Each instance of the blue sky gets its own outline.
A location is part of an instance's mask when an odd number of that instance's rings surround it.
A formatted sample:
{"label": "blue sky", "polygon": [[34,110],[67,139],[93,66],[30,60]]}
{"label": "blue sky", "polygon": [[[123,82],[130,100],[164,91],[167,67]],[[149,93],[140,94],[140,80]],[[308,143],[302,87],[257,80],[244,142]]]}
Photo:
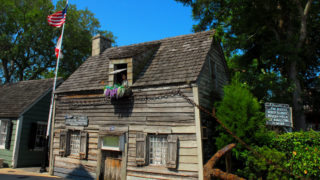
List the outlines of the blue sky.
{"label": "blue sky", "polygon": [[[176,2],[173,0],[69,0],[69,4],[76,4],[78,9],[83,9],[87,7],[90,11],[94,13],[96,18],[100,21],[102,30],[107,30],[113,32],[117,39],[116,41],[118,46],[120,46],[160,39],[170,37],[192,33],[192,25],[196,23],[192,19],[192,11],[190,7],[186,7],[181,4]],[[53,0],[53,3],[56,4],[57,0]]]}

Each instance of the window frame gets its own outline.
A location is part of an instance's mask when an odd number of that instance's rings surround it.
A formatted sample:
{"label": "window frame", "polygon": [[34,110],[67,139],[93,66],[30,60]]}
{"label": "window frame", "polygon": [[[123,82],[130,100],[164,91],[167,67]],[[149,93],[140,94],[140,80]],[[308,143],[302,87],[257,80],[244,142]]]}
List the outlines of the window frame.
{"label": "window frame", "polygon": [[1,135],[2,122],[5,121],[6,121],[7,125],[6,123],[6,128],[5,135],[3,136],[5,136],[4,140],[3,145],[0,145],[0,149],[5,149],[6,147],[6,143],[8,136],[7,138],[8,132],[8,128],[10,121],[9,119],[0,119],[0,133]]}
{"label": "window frame", "polygon": [[[100,149],[102,150],[117,151],[124,151],[125,138],[125,134],[118,135],[110,134],[105,134],[102,136],[100,136]],[[118,143],[118,147],[108,146],[104,146],[103,142],[103,138],[107,137],[108,136],[114,136],[119,138]]]}
{"label": "window frame", "polygon": [[[67,144],[68,142],[67,147],[67,152],[68,152],[67,156],[79,156],[81,143],[81,131],[79,130],[68,130],[67,135],[68,136],[67,139],[68,137]],[[79,144],[75,146],[77,151],[76,153],[72,153],[72,147],[74,147],[70,144],[72,143],[72,138],[71,139],[72,134],[76,134],[77,132],[77,136],[78,136],[76,140],[73,140],[73,141],[77,141],[78,144],[79,142]]]}
{"label": "window frame", "polygon": [[44,142],[46,137],[47,123],[45,122],[39,122],[39,121],[35,124],[37,124],[36,135],[34,140],[35,142],[34,141],[34,146],[33,150],[36,151],[42,151],[44,149],[45,143],[42,147],[38,146],[37,147],[36,141],[37,143],[37,137],[42,135],[38,135],[38,128],[39,124],[41,126],[46,126],[45,134],[43,135],[44,137]]}
{"label": "window frame", "polygon": [[[147,164],[151,166],[164,167],[166,167],[167,162],[168,150],[168,134],[148,134],[147,137],[147,146],[146,150],[147,156]],[[155,161],[151,163],[151,154],[155,154],[153,150],[151,151],[151,137],[160,138],[165,141],[164,142],[166,144],[163,144],[163,142],[156,142],[157,143],[161,143],[161,161],[160,164],[156,164]],[[166,146],[165,149],[166,149],[165,152],[162,150],[163,148],[162,146]],[[152,159],[155,159],[154,156]]]}
{"label": "window frame", "polygon": [[[122,78],[122,74],[125,74],[126,78],[128,78],[128,63],[121,63],[117,64],[114,64],[114,71],[122,69],[127,69],[125,70],[124,71],[119,73],[115,73],[113,79],[113,85],[117,85],[115,84],[121,85],[123,84],[123,80],[120,78]],[[125,66],[126,67],[121,67],[121,66]]]}
{"label": "window frame", "polygon": [[[122,58],[118,59],[111,59],[109,63],[108,73],[115,71],[117,69],[114,67],[120,64],[125,64],[127,65],[126,74],[127,77],[128,87],[132,86],[133,82],[133,58]],[[107,85],[110,86],[114,86],[115,82],[114,74],[108,74],[108,81]]]}

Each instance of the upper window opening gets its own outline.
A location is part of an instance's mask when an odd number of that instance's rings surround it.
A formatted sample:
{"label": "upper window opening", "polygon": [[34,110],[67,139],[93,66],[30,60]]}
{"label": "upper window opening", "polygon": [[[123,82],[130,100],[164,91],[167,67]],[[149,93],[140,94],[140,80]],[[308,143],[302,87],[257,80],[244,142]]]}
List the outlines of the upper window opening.
{"label": "upper window opening", "polygon": [[118,73],[114,74],[114,86],[115,84],[119,85],[128,86],[127,75],[127,64],[115,64],[114,67],[114,71],[121,70],[123,70]]}

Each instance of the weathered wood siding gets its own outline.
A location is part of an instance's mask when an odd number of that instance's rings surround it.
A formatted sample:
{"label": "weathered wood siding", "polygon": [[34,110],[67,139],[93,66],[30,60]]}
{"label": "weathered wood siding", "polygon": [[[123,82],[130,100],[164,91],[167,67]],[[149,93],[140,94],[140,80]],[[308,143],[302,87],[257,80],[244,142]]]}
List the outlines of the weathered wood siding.
{"label": "weathered wood siding", "polygon": [[[178,87],[172,86],[170,87],[152,88],[133,90],[133,96],[128,99],[123,99],[117,100],[113,103],[107,102],[106,104],[104,98],[101,94],[86,93],[88,94],[59,95],[57,100],[56,109],[53,152],[54,154],[54,174],[65,177],[74,178],[95,178],[98,156],[98,136],[99,128],[118,127],[128,127],[127,158],[127,179],[135,179],[139,178],[148,179],[197,179],[198,175],[198,165],[194,115],[194,107],[184,99],[178,95],[172,96],[170,94],[162,95]],[[135,162],[136,148],[135,144],[137,132],[152,133],[161,133],[177,135],[179,139],[178,149],[178,164],[176,170],[170,170],[164,167],[144,166],[137,166]],[[88,160],[81,160],[69,157],[61,157],[58,155],[59,151],[59,134],[60,130],[68,128],[65,124],[65,114],[76,114],[88,116],[89,126],[82,128],[89,133],[89,139]],[[188,96],[193,100],[192,88],[184,86],[179,88]]]}
{"label": "weathered wood siding", "polygon": [[[201,72],[197,82],[198,86],[199,98],[199,104],[204,107],[211,112],[214,106],[215,102],[220,100],[223,96],[223,86],[227,84],[229,76],[228,75],[227,65],[226,64],[223,53],[220,46],[216,44],[213,44],[211,49],[208,54],[206,61]],[[215,128],[216,124],[215,120],[207,114],[203,112],[200,112],[201,122],[202,122],[202,126],[206,128],[208,139],[203,139],[203,153],[204,163],[213,155],[216,150],[214,148],[214,135],[212,130]]]}
{"label": "weathered wood siding", "polygon": [[12,131],[10,145],[10,149],[0,149],[0,158],[4,159],[4,166],[7,167],[11,167],[12,165],[12,161],[14,145],[15,141],[16,131],[17,120],[13,119],[11,120],[12,124]]}
{"label": "weathered wood siding", "polygon": [[23,115],[23,121],[20,139],[19,151],[17,167],[32,166],[36,166],[40,165],[43,158],[43,151],[41,150],[32,150],[28,148],[29,141],[30,131],[35,131],[36,129],[31,129],[31,124],[34,123],[40,122],[47,123],[49,112],[51,93],[49,93],[39,101],[29,110]]}

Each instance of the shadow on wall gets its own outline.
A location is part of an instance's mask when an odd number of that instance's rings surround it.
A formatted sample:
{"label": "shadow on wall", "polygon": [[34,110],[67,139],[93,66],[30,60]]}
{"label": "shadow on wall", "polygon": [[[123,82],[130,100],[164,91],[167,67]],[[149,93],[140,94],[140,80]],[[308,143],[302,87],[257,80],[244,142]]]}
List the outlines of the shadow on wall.
{"label": "shadow on wall", "polygon": [[113,103],[114,110],[114,114],[118,115],[118,117],[129,117],[131,116],[134,104],[134,97],[132,96],[128,97],[124,97],[120,99],[116,99],[111,101],[112,105]]}
{"label": "shadow on wall", "polygon": [[72,172],[67,173],[66,177],[65,177],[66,179],[81,180],[91,180],[95,179],[95,177],[85,169],[83,165],[79,165],[79,166],[71,171]]}

